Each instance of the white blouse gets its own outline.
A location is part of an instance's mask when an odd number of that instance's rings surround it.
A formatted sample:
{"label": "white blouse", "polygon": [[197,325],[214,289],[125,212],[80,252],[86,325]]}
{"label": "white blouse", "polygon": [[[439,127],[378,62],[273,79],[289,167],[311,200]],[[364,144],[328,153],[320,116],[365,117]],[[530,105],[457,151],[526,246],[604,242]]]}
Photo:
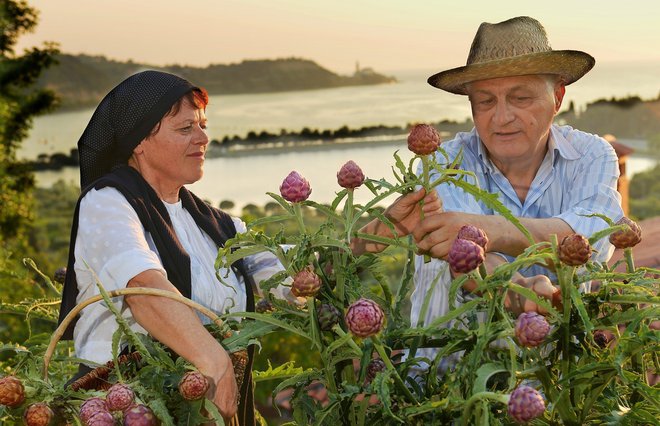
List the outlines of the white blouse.
{"label": "white blouse", "polygon": [[[79,223],[75,249],[75,269],[79,291],[77,303],[99,294],[95,275],[107,291],[125,288],[131,279],[142,272],[152,269],[166,273],[152,238],[142,225],[137,214],[123,195],[115,188],[107,187],[99,190],[91,189],[80,203]],[[180,202],[173,204],[164,203],[170,216],[176,236],[191,259],[191,299],[218,313],[246,311],[246,295],[242,277],[224,269],[218,270],[224,282],[217,280],[215,265],[218,249],[209,236],[200,229]],[[74,347],[79,358],[102,364],[111,359],[112,336],[117,328],[116,319],[101,301],[84,308],[74,330]],[[253,276],[256,284],[284,268],[272,253],[265,252],[245,258],[245,265],[249,274]],[[112,300],[135,332],[147,333],[134,319],[122,296]],[[238,233],[245,232],[246,226],[239,218],[232,218]],[[282,297],[289,289],[280,288],[278,297]],[[204,324],[209,322],[208,318],[198,313]]]}

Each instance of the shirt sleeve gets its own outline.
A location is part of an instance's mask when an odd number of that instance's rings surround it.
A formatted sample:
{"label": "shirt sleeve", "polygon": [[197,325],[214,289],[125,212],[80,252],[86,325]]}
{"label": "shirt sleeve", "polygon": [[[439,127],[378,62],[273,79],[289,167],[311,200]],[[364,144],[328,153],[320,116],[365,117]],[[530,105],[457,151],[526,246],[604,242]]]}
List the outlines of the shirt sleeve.
{"label": "shirt sleeve", "polygon": [[[608,217],[614,221],[619,220],[623,215],[621,204],[621,197],[617,190],[617,182],[619,177],[618,160],[612,147],[608,145],[602,145],[602,149],[590,149],[581,161],[565,190],[562,212],[554,217],[561,219],[569,225],[575,232],[588,237],[594,233],[609,226],[603,219],[596,216],[592,217],[587,216],[597,213]],[[595,253],[594,260],[599,261],[607,261],[611,255],[613,248],[606,237],[594,244]]]}
{"label": "shirt sleeve", "polygon": [[[114,188],[107,187],[99,190],[92,190],[82,199],[80,207],[78,232],[76,244],[76,275],[83,274],[83,279],[78,278],[79,284],[86,282],[94,288],[95,284],[91,270],[95,273],[103,286],[108,290],[123,289],[133,277],[146,270],[153,269],[165,272],[157,253],[151,249],[147,241],[144,229],[136,213],[122,194]],[[84,279],[85,272],[88,279]]]}

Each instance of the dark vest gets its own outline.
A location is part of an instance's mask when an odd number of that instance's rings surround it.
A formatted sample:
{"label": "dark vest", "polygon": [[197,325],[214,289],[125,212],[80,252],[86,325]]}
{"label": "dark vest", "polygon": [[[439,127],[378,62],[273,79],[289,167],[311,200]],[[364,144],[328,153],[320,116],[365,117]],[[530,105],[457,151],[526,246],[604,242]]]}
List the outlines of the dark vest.
{"label": "dark vest", "polygon": [[[75,306],[78,292],[74,266],[75,258],[75,245],[78,227],[80,202],[89,190],[112,187],[121,192],[136,212],[143,226],[151,235],[170,282],[186,297],[191,298],[190,258],[177,239],[168,213],[163,203],[152,188],[135,169],[127,166],[120,166],[96,181],[82,191],[75,210],[72,227],[67,272],[62,297],[59,319],[60,323]],[[179,194],[183,206],[191,215],[198,226],[220,247],[237,233],[231,217],[227,214],[210,206],[183,187]],[[253,348],[250,347],[248,364],[242,386],[239,410],[240,425],[254,425],[251,371]],[[248,311],[254,311],[253,279],[247,272],[242,261],[237,261],[231,266],[235,273],[242,275],[246,288],[246,306]],[[76,321],[72,321],[65,331],[63,339],[72,339]]]}

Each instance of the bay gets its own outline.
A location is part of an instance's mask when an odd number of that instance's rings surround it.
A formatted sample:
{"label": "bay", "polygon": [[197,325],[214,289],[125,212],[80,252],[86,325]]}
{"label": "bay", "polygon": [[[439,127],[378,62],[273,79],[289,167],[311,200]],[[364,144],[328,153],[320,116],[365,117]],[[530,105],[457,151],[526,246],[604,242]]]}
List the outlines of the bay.
{"label": "bay", "polygon": [[[389,72],[400,80],[397,84],[264,94],[213,96],[207,110],[209,121],[208,132],[211,139],[220,139],[227,135],[245,136],[249,131],[279,133],[280,129],[299,131],[306,127],[312,129],[336,129],[342,126],[354,128],[380,124],[401,126],[415,122],[434,122],[444,119],[461,121],[471,115],[466,97],[449,94],[428,85],[425,80],[434,70]],[[371,146],[343,144],[329,149],[279,152],[207,159],[204,179],[189,187],[202,197],[214,202],[233,200],[238,207],[250,203],[263,204],[271,200],[265,192],[278,192],[279,183],[292,170],[297,170],[311,182],[313,189],[312,198],[316,201],[326,203],[331,201],[338,190],[335,174],[346,161],[355,160],[370,178],[392,180],[393,152],[398,149],[404,159],[409,158],[403,135]],[[600,64],[576,84],[568,87],[564,104],[565,108],[572,100],[578,110],[596,99],[637,95],[645,99],[658,97],[660,90],[660,63],[628,64]],[[39,154],[68,153],[76,144],[93,111],[89,109],[37,117],[32,130],[19,151],[20,158],[35,159]],[[37,177],[38,185],[47,187],[60,178],[78,184],[78,169],[66,168],[60,171],[38,172]],[[656,160],[633,156],[628,163],[628,175],[653,167]],[[356,191],[356,201],[363,202],[369,197],[365,190]]]}

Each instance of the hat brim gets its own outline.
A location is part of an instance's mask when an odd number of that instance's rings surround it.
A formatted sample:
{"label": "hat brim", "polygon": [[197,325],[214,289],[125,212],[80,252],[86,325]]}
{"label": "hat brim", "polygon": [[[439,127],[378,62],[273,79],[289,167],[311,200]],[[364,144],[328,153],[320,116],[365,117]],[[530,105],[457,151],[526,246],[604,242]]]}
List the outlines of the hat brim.
{"label": "hat brim", "polygon": [[573,83],[586,74],[595,65],[595,59],[590,55],[584,52],[571,50],[560,50],[528,54],[504,59],[469,65],[448,70],[435,74],[428,78],[428,83],[433,86],[455,94],[467,95],[466,83],[488,79],[526,75],[553,74],[561,76],[566,85]]}

